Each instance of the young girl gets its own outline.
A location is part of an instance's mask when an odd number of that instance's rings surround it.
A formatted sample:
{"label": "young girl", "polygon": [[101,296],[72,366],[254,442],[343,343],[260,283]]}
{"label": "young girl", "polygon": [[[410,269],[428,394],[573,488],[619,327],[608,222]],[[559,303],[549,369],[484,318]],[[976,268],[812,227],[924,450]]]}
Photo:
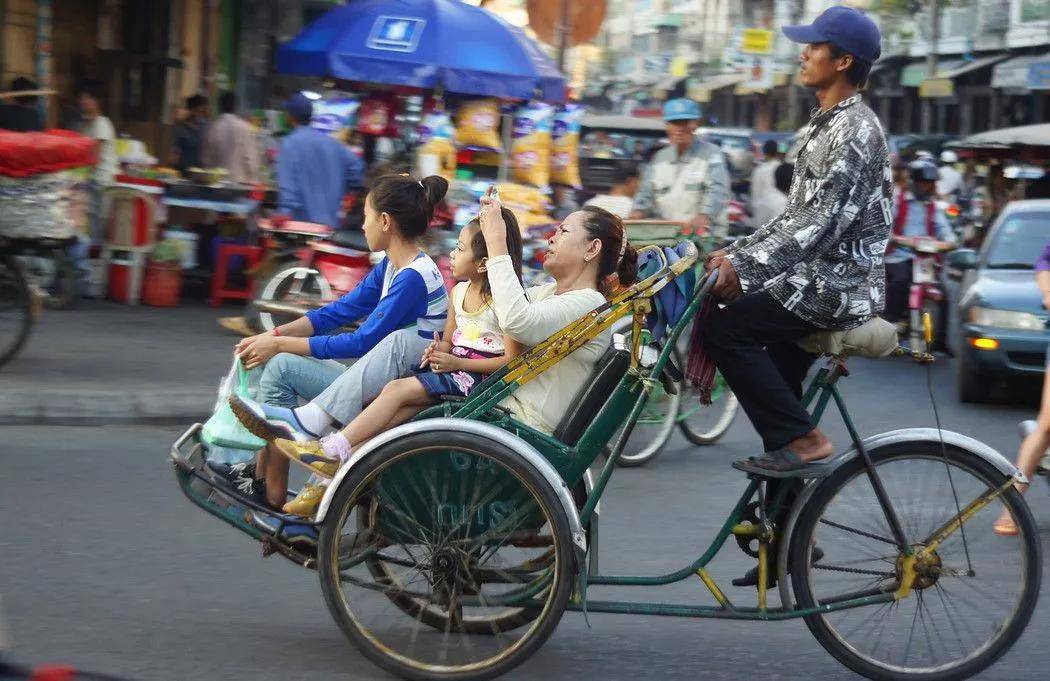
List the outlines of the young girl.
{"label": "young girl", "polygon": [[[452,291],[453,314],[448,317],[442,341],[435,332],[433,342],[425,352],[415,375],[395,380],[387,384],[378,397],[342,430],[316,441],[299,442],[278,438],[275,444],[281,452],[320,476],[332,477],[354,448],[377,435],[408,420],[444,395],[467,396],[472,388],[487,375],[499,369],[521,352],[521,345],[502,332],[493,308],[486,266],[488,254],[478,219],[474,219],[464,226],[451,256],[453,277],[462,281]],[[318,484],[308,483],[296,498],[284,505],[284,512],[307,516],[314,514],[325,488]],[[519,228],[513,213],[503,208],[509,250],[519,281],[521,276],[522,243]],[[245,412],[234,408],[238,416]],[[231,404],[239,398],[232,396]]]}

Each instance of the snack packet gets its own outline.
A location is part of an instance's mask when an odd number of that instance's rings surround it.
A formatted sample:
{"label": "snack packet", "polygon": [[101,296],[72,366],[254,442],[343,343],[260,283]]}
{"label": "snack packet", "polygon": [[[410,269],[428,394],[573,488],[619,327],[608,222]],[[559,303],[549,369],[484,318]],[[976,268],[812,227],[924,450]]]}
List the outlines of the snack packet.
{"label": "snack packet", "polygon": [[355,115],[360,105],[358,100],[351,98],[322,99],[314,103],[310,127],[325,133],[342,139],[346,137],[347,130],[353,128]]}
{"label": "snack packet", "polygon": [[456,148],[452,140],[455,133],[450,116],[443,111],[433,111],[423,117],[418,130],[422,142],[417,151],[417,170],[420,177],[437,174],[450,181],[455,177],[457,165]]}
{"label": "snack packet", "polygon": [[455,140],[458,145],[495,150],[501,150],[501,146],[498,131],[500,116],[499,102],[495,99],[478,99],[463,102],[460,106],[456,119]]}
{"label": "snack packet", "polygon": [[551,169],[550,178],[552,182],[578,188],[582,185],[579,169],[579,144],[582,118],[584,113],[584,108],[578,105],[569,104],[555,112],[553,130],[553,147],[551,159]]}
{"label": "snack packet", "polygon": [[513,170],[513,176],[516,181],[537,186],[545,186],[549,183],[550,175],[551,134],[553,125],[553,107],[544,103],[533,102],[525,105],[516,112],[514,119],[511,166]]}

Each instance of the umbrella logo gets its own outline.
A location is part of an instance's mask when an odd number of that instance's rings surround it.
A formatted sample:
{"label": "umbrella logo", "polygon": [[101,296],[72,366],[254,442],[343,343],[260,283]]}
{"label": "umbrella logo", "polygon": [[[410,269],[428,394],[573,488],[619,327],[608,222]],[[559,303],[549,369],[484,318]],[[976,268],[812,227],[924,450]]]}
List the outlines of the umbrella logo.
{"label": "umbrella logo", "polygon": [[366,44],[370,49],[404,52],[414,52],[418,46],[419,40],[426,23],[423,19],[418,18],[381,15],[376,18]]}

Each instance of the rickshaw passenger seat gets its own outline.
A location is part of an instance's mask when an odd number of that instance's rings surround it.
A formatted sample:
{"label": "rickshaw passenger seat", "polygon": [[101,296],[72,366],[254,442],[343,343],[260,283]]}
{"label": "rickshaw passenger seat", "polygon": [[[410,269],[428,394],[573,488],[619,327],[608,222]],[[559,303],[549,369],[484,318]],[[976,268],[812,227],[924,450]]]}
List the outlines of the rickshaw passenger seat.
{"label": "rickshaw passenger seat", "polygon": [[630,362],[630,354],[627,350],[610,347],[597,363],[589,381],[575,395],[570,407],[553,433],[554,438],[569,446],[575,445],[586,429],[610,396],[628,369]]}

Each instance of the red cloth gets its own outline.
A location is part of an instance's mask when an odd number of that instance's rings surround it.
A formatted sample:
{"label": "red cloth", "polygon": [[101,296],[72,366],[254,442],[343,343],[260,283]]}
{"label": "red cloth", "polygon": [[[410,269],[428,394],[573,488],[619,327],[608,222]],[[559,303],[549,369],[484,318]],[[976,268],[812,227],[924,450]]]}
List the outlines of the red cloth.
{"label": "red cloth", "polygon": [[713,297],[708,294],[694,318],[685,373],[687,379],[694,387],[698,391],[701,404],[708,405],[712,404],[712,393],[716,368],[714,361],[706,353],[703,342],[703,330],[713,302]]}
{"label": "red cloth", "polygon": [[96,141],[92,139],[70,131],[56,129],[43,132],[22,132],[0,131],[0,175],[20,178],[40,174],[51,173],[78,167],[92,166],[96,160]]}
{"label": "red cloth", "polygon": [[34,669],[29,681],[73,681],[76,673],[73,667],[58,665],[50,665],[46,666],[41,666]]}

